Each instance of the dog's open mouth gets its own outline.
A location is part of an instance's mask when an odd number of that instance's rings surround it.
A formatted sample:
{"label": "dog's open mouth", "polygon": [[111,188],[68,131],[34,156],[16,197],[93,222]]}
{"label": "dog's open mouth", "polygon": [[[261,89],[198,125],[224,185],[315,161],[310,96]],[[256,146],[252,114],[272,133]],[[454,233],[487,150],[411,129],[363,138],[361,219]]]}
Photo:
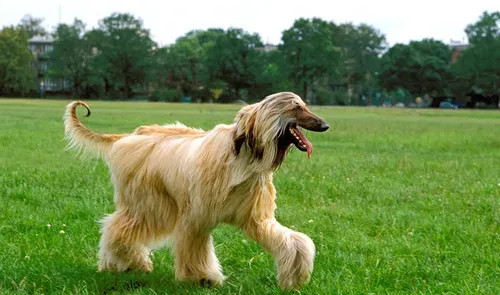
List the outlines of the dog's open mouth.
{"label": "dog's open mouth", "polygon": [[292,143],[300,150],[304,152],[308,151],[307,152],[308,157],[310,158],[313,149],[313,145],[312,144],[303,133],[302,134],[301,128],[296,125],[289,125],[287,129],[288,131],[288,136],[290,143]]}

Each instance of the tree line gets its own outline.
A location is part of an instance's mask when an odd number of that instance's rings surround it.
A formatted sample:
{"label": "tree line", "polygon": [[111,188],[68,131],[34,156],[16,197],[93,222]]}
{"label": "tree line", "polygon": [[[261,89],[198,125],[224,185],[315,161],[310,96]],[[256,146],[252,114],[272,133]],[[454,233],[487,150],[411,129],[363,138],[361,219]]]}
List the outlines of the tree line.
{"label": "tree line", "polygon": [[[298,18],[289,29],[283,30],[280,45],[269,48],[258,34],[248,32],[240,28],[193,30],[178,38],[173,45],[159,46],[152,38],[148,29],[144,27],[142,21],[131,14],[113,14],[99,21],[98,27],[88,30],[84,22],[76,18],[72,24],[61,24],[50,34],[55,38],[52,51],[46,53],[48,64],[47,77],[56,81],[65,81],[63,94],[71,97],[121,99],[145,98],[156,101],[180,101],[187,97],[195,101],[233,101],[237,99],[248,101],[258,100],[271,93],[287,90],[296,92],[313,104],[336,105],[359,105],[376,96],[389,97],[395,102],[407,103],[420,96],[441,97],[465,97],[469,92],[498,98],[500,91],[500,12],[484,12],[476,21],[465,28],[469,43],[458,55],[443,42],[429,38],[389,47],[384,33],[369,24],[337,23],[316,18]],[[0,32],[0,96],[38,96],[36,61],[29,48],[28,41],[32,36],[49,34],[42,26],[43,19],[27,16],[16,26],[4,27]]]}

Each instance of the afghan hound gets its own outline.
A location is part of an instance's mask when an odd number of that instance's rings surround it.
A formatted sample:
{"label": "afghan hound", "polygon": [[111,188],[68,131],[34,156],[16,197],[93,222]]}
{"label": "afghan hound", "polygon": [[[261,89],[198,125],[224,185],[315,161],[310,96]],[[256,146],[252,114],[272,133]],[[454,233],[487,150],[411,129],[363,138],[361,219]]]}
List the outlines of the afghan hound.
{"label": "afghan hound", "polygon": [[257,103],[245,106],[238,112],[232,125],[220,124],[208,131],[186,127],[182,124],[141,126],[129,134],[100,134],[89,130],[77,119],[76,108],[80,105],[86,107],[88,117],[91,111],[85,102],[75,101],[67,105],[64,116],[65,136],[69,142],[68,147],[90,152],[103,158],[110,170],[114,191],[115,212],[103,218],[101,222],[98,271],[122,271],[137,269],[149,272],[153,269],[150,253],[152,248],[168,240],[171,244],[175,262],[175,277],[179,280],[221,285],[225,278],[215,253],[211,231],[220,223],[232,224],[239,228],[250,238],[261,244],[273,257],[276,263],[279,286],[283,289],[296,289],[309,281],[313,269],[315,246],[312,240],[306,235],[283,226],[274,218],[276,189],[273,184],[273,173],[284,160],[292,145],[310,156],[313,148],[311,143],[302,132],[302,128],[318,132],[326,131],[329,127],[325,121],[310,111],[300,97],[290,91],[271,95]]}

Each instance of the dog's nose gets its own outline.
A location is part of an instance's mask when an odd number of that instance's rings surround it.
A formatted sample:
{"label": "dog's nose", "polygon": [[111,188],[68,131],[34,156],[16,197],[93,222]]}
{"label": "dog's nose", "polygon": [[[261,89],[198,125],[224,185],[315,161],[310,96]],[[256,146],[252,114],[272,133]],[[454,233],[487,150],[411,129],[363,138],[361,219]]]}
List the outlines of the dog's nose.
{"label": "dog's nose", "polygon": [[329,124],[327,122],[323,121],[320,128],[320,131],[325,131],[329,129]]}

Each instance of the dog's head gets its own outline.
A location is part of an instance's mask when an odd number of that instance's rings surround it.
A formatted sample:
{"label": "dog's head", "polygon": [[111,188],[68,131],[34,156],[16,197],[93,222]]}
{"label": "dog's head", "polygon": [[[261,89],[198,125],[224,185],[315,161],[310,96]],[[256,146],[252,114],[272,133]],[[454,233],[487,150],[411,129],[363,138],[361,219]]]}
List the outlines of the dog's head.
{"label": "dog's head", "polygon": [[235,118],[236,127],[234,135],[234,142],[235,152],[238,156],[243,145],[245,145],[251,152],[253,157],[259,160],[271,163],[273,167],[279,166],[284,159],[290,147],[293,145],[301,151],[307,152],[309,157],[312,151],[312,144],[303,133],[302,129],[318,132],[322,132],[327,130],[329,126],[324,120],[310,111],[299,96],[290,92],[281,92],[269,96],[260,102],[243,107]]}

